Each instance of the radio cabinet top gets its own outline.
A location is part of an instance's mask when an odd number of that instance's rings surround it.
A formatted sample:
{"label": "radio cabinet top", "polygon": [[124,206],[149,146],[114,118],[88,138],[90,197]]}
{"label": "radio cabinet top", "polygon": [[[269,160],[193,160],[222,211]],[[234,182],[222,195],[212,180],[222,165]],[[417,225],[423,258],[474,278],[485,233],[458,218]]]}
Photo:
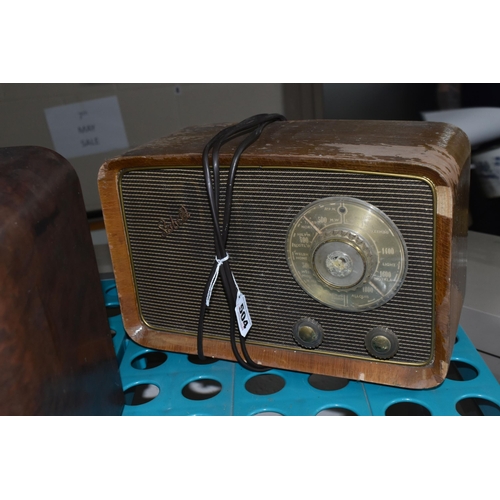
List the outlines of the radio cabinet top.
{"label": "radio cabinet top", "polygon": [[[436,185],[449,185],[457,182],[462,168],[470,154],[470,145],[466,134],[460,129],[449,124],[432,122],[377,121],[353,120],[302,120],[298,121],[275,122],[266,128],[260,140],[248,148],[240,160],[241,165],[309,166],[314,168],[331,167],[333,163],[355,170],[362,170],[367,163],[379,165],[380,172],[396,172],[400,174],[428,175]],[[121,156],[104,164],[100,177],[106,172],[129,164],[135,167],[161,165],[167,158],[179,165],[201,165],[201,157],[204,146],[214,135],[229,124],[191,126],[169,136],[158,139],[128,151]],[[229,164],[238,141],[234,140],[222,148],[220,158],[221,164]]]}
{"label": "radio cabinet top", "polygon": [[[413,388],[434,387],[443,381],[448,369],[465,290],[465,277],[470,145],[464,131],[445,123],[384,121],[306,120],[277,122],[267,125],[260,138],[242,154],[234,187],[233,210],[227,248],[238,284],[247,297],[253,324],[248,337],[248,351],[260,365]],[[228,124],[190,127],[131,150],[103,164],[99,174],[99,188],[125,328],[134,341],[149,347],[196,354],[196,335],[200,300],[214,260],[213,236],[202,169],[202,152],[208,141]],[[205,354],[216,358],[233,359],[228,336],[228,311],[222,287],[215,286],[206,323]],[[220,165],[229,166],[239,138],[221,147]],[[228,168],[220,169],[224,183]]]}

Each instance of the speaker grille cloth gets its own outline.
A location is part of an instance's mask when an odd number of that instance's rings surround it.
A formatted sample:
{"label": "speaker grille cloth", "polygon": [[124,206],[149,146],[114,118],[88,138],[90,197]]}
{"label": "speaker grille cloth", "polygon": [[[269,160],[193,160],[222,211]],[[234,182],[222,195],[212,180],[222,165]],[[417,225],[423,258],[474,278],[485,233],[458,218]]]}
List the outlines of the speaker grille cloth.
{"label": "speaker grille cloth", "polygon": [[[365,349],[364,340],[366,333],[375,326],[387,326],[397,334],[400,344],[399,351],[392,360],[404,363],[424,363],[432,357],[434,204],[432,189],[423,180],[379,175],[298,169],[248,168],[239,167],[235,183],[230,231],[227,245],[231,266],[239,287],[246,297],[253,323],[247,342],[299,349],[290,334],[297,319],[308,317],[318,320],[325,332],[324,342],[317,351],[372,359]],[[141,314],[147,324],[157,330],[196,333],[202,295],[214,261],[213,232],[202,169],[183,167],[129,170],[121,176],[122,200]],[[339,312],[317,302],[303,291],[291,274],[285,257],[285,242],[289,225],[300,210],[317,199],[341,195],[359,198],[379,208],[393,220],[403,235],[408,251],[408,269],[405,282],[394,298],[377,309],[360,313]],[[215,287],[205,323],[205,336],[229,339],[229,312],[220,278]],[[177,218],[181,205],[191,214],[188,220],[166,237],[158,227],[162,219]],[[221,180],[225,184],[227,170],[223,170]]]}

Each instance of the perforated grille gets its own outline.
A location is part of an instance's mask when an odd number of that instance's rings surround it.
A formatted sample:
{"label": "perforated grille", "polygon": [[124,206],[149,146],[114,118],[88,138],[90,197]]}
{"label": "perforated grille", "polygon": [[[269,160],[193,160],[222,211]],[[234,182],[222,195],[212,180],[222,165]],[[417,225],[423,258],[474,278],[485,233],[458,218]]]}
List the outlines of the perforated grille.
{"label": "perforated grille", "polygon": [[[231,261],[231,266],[240,288],[247,298],[253,322],[248,341],[298,349],[291,335],[293,325],[302,317],[313,318],[321,324],[325,332],[325,339],[318,351],[371,359],[364,346],[365,334],[374,326],[387,326],[397,334],[400,344],[399,351],[392,361],[416,363],[425,363],[432,355],[433,246],[434,228],[433,192],[426,182],[416,179],[355,173],[294,169],[240,168],[236,178],[230,231],[227,248]],[[201,168],[177,168],[127,170],[121,177],[122,199],[141,313],[146,323],[160,331],[173,331],[196,335],[199,308],[214,259],[213,232]],[[403,286],[391,301],[375,310],[358,313],[339,312],[317,302],[306,294],[294,280],[286,262],[285,244],[288,228],[296,214],[309,203],[321,198],[341,195],[359,198],[378,207],[393,220],[403,235],[408,251],[408,272]],[[220,281],[215,288],[205,323],[205,335],[228,339],[229,311]],[[189,219],[166,236],[159,228],[161,220],[177,219],[180,207],[185,207],[190,215]]]}

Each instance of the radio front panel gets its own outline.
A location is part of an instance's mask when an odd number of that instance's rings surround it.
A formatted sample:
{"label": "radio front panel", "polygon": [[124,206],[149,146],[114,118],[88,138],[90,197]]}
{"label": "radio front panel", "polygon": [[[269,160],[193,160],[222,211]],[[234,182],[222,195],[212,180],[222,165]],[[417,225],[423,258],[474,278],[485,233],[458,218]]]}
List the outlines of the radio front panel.
{"label": "radio front panel", "polygon": [[[432,186],[423,179],[326,170],[240,167],[235,185],[230,234],[227,248],[239,287],[246,296],[253,322],[248,342],[295,350],[300,349],[292,334],[294,325],[302,318],[310,318],[320,323],[325,336],[317,351],[326,354],[374,359],[365,346],[366,334],[376,327],[388,327],[399,338],[399,350],[390,362],[424,364],[432,357],[433,348],[434,196]],[[213,233],[201,168],[169,168],[126,170],[120,179],[121,197],[138,303],[143,321],[157,331],[196,335],[198,320],[197,312],[214,259]],[[380,209],[398,228],[406,245],[408,266],[402,287],[391,300],[374,309],[360,312],[341,311],[325,305],[309,295],[295,280],[287,261],[288,231],[298,213],[315,200],[336,196],[359,198]],[[205,335],[228,339],[229,314],[222,286],[219,281],[215,288],[205,326]],[[389,285],[398,273],[397,262],[380,262],[373,274],[379,277],[382,285]],[[368,282],[351,293],[356,297],[383,295]],[[367,237],[374,241],[382,229],[366,227]],[[395,251],[391,245],[374,249],[379,254]],[[345,299],[357,301],[341,291]],[[344,227],[339,219],[337,227]]]}

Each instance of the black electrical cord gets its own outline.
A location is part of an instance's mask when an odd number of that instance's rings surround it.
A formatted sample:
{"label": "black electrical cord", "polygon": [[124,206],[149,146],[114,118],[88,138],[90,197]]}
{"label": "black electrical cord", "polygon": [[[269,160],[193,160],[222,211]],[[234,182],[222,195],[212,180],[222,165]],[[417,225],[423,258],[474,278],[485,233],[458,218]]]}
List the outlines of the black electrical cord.
{"label": "black electrical cord", "polygon": [[[226,251],[226,246],[229,230],[234,183],[237,169],[242,153],[259,138],[264,128],[272,122],[287,120],[284,116],[277,114],[259,114],[248,118],[239,123],[226,128],[214,136],[205,146],[202,157],[203,168],[210,210],[214,227],[214,236],[216,259],[205,288],[200,309],[197,344],[199,359],[206,359],[203,353],[203,327],[207,304],[207,297],[211,294],[214,280],[219,271],[230,310],[230,340],[233,352],[238,362],[250,370],[262,372],[269,369],[254,362],[251,358],[246,347],[246,337],[240,334],[240,345],[243,356],[238,351],[236,339],[236,327],[235,310],[238,290],[231,270]],[[226,143],[242,135],[246,135],[234,152],[227,178],[222,228],[219,223],[220,217],[219,199],[220,195],[220,181],[219,158],[220,148]],[[211,172],[209,157],[212,150],[212,170]]]}
{"label": "black electrical cord", "polygon": [[[225,129],[215,136],[205,147],[203,160],[205,177],[207,182],[207,190],[214,222],[217,259],[222,259],[225,255],[225,245],[227,238],[230,217],[230,210],[235,173],[241,153],[257,139],[265,125],[283,117],[276,115],[259,115],[245,120],[239,124]],[[218,196],[219,192],[218,185],[219,181],[218,162],[219,149],[224,143],[250,131],[258,127],[254,133],[242,142],[233,156],[227,186],[225,215],[222,236],[218,222]],[[228,264],[222,266],[221,277],[231,310],[236,302],[236,287]],[[232,349],[238,361],[248,367],[263,371],[262,367],[251,361],[245,347],[244,351],[247,361],[245,362],[238,353],[236,345],[234,317],[231,313],[231,322],[230,333]],[[199,353],[203,358],[202,347],[202,322],[206,305],[205,300],[202,305],[199,328]],[[212,187],[209,172],[208,152],[213,148],[214,187]],[[211,283],[214,275],[217,271],[218,265],[214,263],[209,283]],[[206,299],[210,286],[208,283],[203,297]]]}

